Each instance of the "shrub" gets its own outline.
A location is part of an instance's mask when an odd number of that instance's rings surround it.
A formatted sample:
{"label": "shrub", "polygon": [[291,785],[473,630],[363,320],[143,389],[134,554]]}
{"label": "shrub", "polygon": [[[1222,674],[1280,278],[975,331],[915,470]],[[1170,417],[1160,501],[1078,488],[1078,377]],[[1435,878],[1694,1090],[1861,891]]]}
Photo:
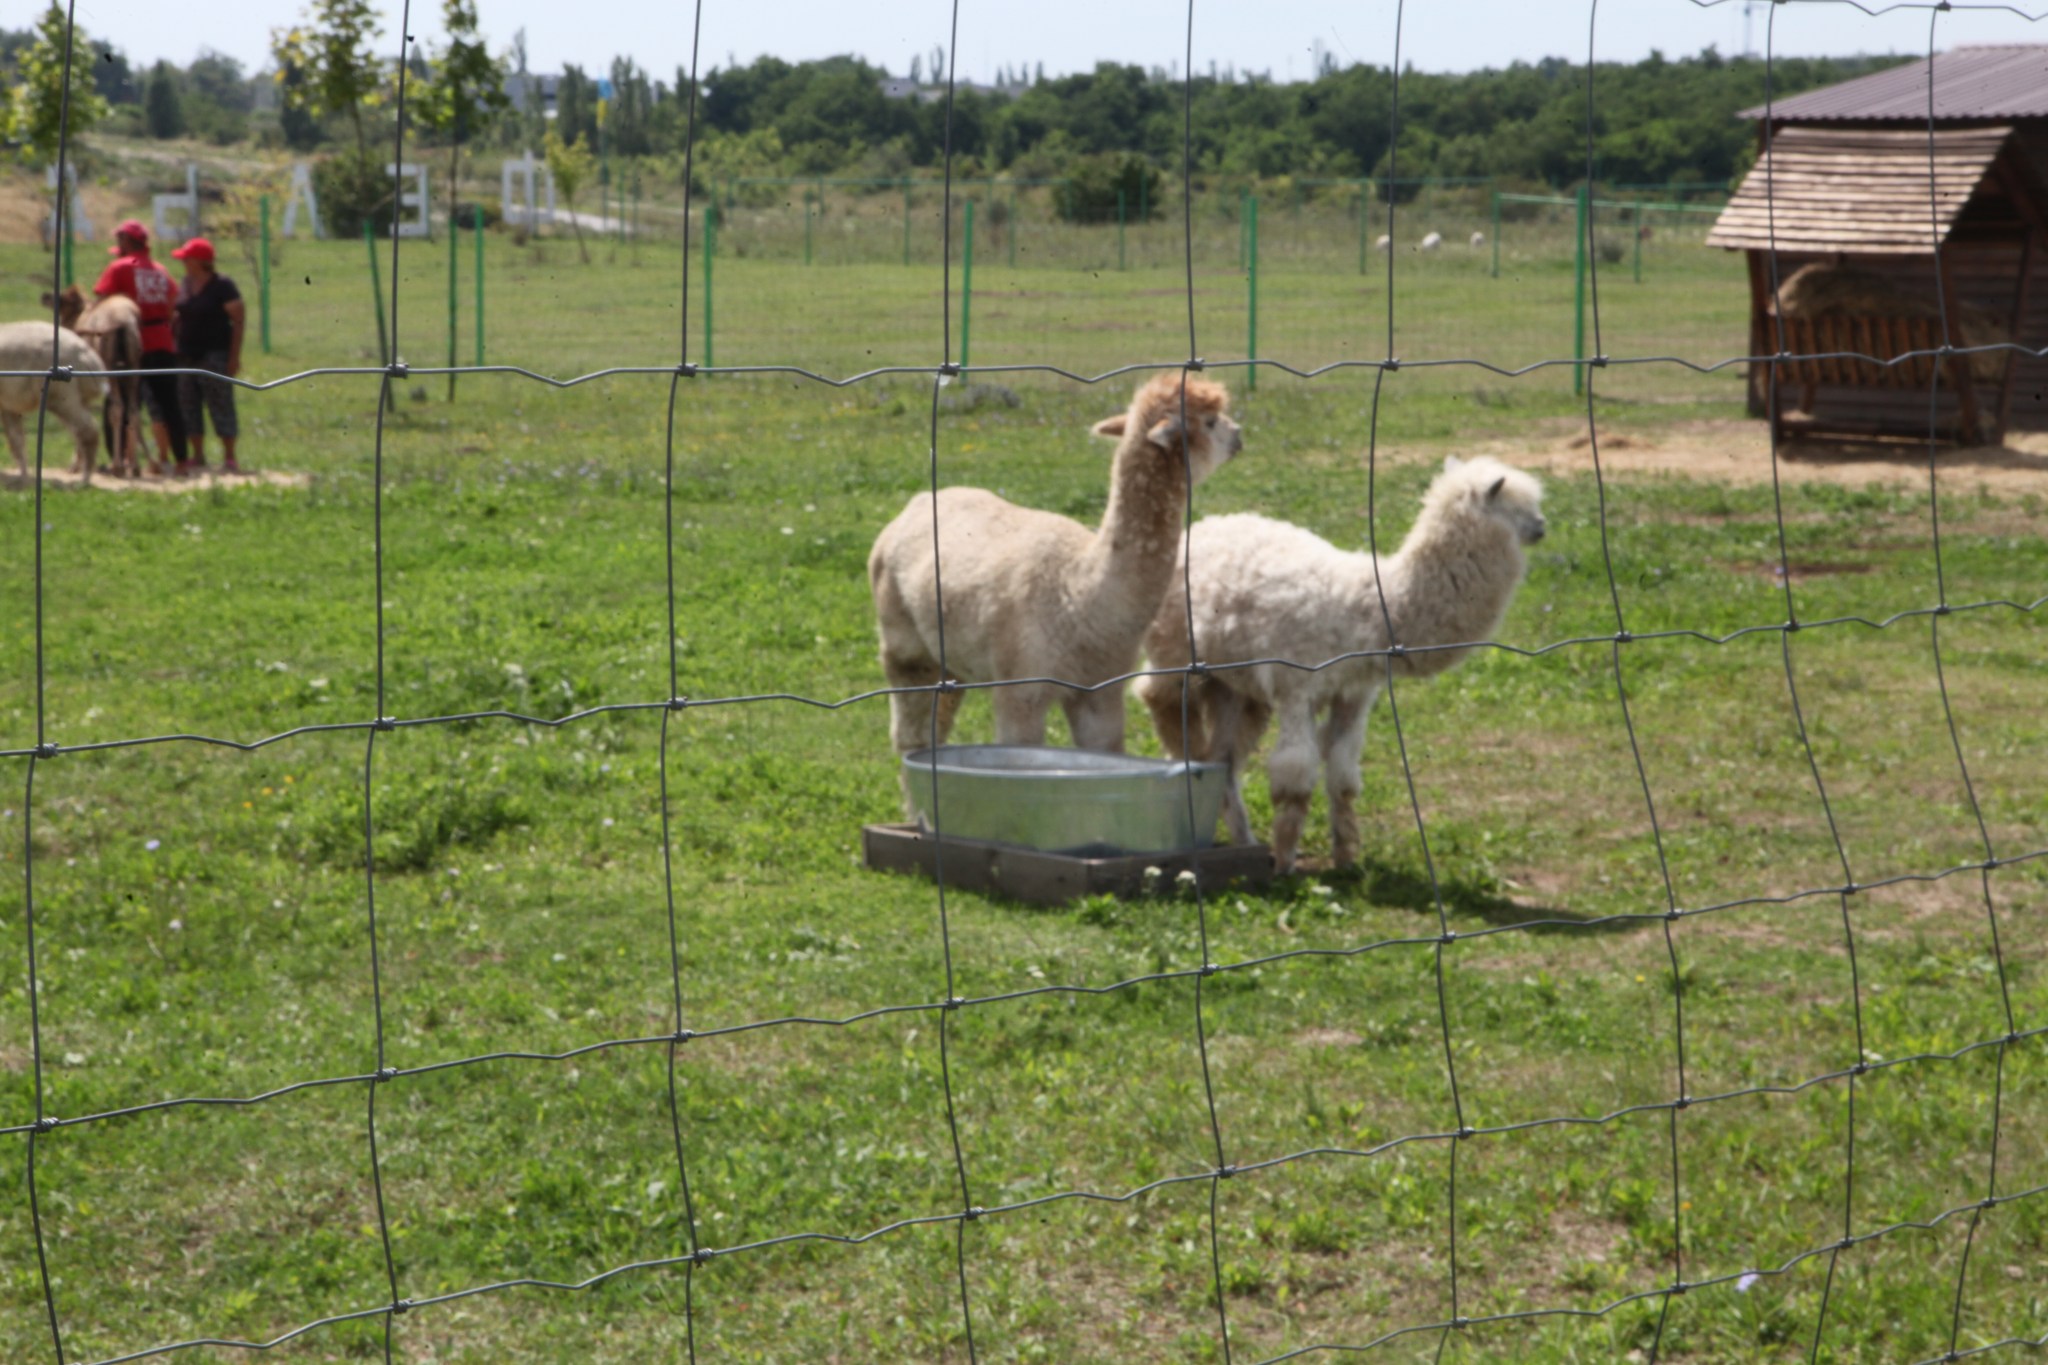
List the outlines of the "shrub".
{"label": "shrub", "polygon": [[1160,209],[1160,173],[1143,159],[1129,154],[1086,157],[1073,162],[1055,196],[1055,211],[1064,222],[1097,223],[1117,221],[1120,190],[1127,221],[1156,215]]}

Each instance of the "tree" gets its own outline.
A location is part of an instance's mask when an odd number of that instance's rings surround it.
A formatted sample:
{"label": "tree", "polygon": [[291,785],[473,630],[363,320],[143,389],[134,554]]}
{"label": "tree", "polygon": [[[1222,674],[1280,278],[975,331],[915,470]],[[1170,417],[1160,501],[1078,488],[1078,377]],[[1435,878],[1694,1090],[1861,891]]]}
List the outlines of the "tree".
{"label": "tree", "polygon": [[580,136],[572,142],[565,143],[553,127],[546,131],[544,142],[545,160],[557,190],[568,207],[582,262],[588,265],[590,258],[581,234],[575,204],[577,191],[592,175],[594,160],[587,144]]}
{"label": "tree", "polygon": [[280,71],[295,67],[306,77],[302,84],[287,86],[287,95],[331,115],[347,115],[353,130],[358,159],[367,166],[370,156],[363,112],[381,102],[385,66],[372,47],[383,30],[370,0],[310,0],[302,27],[272,32],[273,52]]}
{"label": "tree", "polygon": [[[419,95],[418,114],[422,124],[450,139],[449,212],[452,227],[459,193],[459,160],[464,142],[486,130],[490,122],[510,104],[504,92],[504,63],[490,55],[479,34],[475,0],[444,0],[443,21],[449,44],[434,59],[429,82]],[[522,65],[524,61],[522,32],[518,40]]]}
{"label": "tree", "polygon": [[167,62],[159,60],[152,68],[146,82],[144,98],[145,127],[149,136],[156,139],[168,139],[181,136],[186,130],[186,121],[177,73]]}
{"label": "tree", "polygon": [[[73,29],[68,36],[65,12],[54,1],[37,22],[33,40],[17,57],[18,82],[0,112],[0,134],[25,145],[39,160],[54,162],[61,140],[74,141],[107,115],[108,103],[93,89],[95,54],[81,29]],[[68,106],[66,98],[67,49],[69,74]]]}

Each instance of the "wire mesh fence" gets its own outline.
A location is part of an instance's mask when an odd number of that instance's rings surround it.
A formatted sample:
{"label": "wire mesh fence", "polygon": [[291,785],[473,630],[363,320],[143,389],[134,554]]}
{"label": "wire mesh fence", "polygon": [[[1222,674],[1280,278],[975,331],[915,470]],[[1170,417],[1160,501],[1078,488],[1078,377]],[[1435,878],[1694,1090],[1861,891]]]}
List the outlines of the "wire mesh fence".
{"label": "wire mesh fence", "polygon": [[[1649,1358],[1664,1350],[1674,1305],[1826,1265],[1818,1312],[1782,1339],[1807,1341],[1816,1359],[1852,1315],[1877,1311],[1875,1290],[1837,1277],[1844,1258],[1880,1244],[1961,1227],[1947,1350],[1934,1360],[2038,1341],[2038,1324],[1994,1325],[1963,1350],[1973,1248],[2038,1216],[2048,1184],[2030,1164],[2016,1178],[1999,1164],[2015,1085],[2033,1085],[2038,1027],[2015,1010],[2001,900],[2048,848],[1994,841],[1950,687],[1956,636],[1988,632],[2043,604],[2024,594],[1952,598],[1939,526],[1941,461],[1931,438],[1928,457],[1932,601],[1873,594],[1869,612],[1808,619],[1792,547],[1798,541],[1774,472],[1774,515],[1763,557],[1778,569],[1763,602],[1713,624],[1665,618],[1622,585],[1632,569],[1609,515],[1595,394],[1670,394],[1698,384],[1732,384],[1741,363],[1772,367],[1783,356],[1728,357],[1712,351],[1728,319],[1700,322],[1695,349],[1668,344],[1669,297],[1630,291],[1634,252],[1684,234],[1693,211],[1684,204],[1576,208],[1566,241],[1587,256],[1583,277],[1503,229],[1424,251],[1397,248],[1414,223],[1398,196],[1385,207],[1389,249],[1332,305],[1327,259],[1336,233],[1290,237],[1286,211],[1255,227],[1248,204],[1198,204],[1191,194],[1166,209],[1180,216],[1177,271],[1170,227],[1154,224],[1121,292],[1091,273],[1049,308],[1004,312],[1006,269],[984,262],[972,320],[975,364],[959,360],[969,185],[942,186],[920,289],[858,280],[861,265],[816,277],[852,280],[843,294],[790,286],[794,218],[715,225],[686,202],[680,254],[647,257],[647,302],[580,333],[573,325],[494,340],[488,365],[457,364],[467,384],[513,368],[514,381],[647,386],[665,400],[659,563],[663,590],[625,593],[631,623],[656,641],[653,678],[625,673],[613,690],[628,699],[576,706],[574,688],[461,677],[461,648],[439,682],[386,647],[407,627],[398,572],[386,570],[393,529],[425,536],[437,519],[388,493],[387,460],[403,440],[384,415],[390,391],[442,374],[408,320],[430,314],[450,262],[414,242],[379,243],[394,354],[246,388],[311,385],[373,389],[360,682],[333,719],[271,731],[116,736],[58,726],[49,707],[42,480],[34,480],[33,736],[0,750],[21,786],[27,1105],[0,1132],[19,1144],[34,1270],[50,1359],[78,1359],[67,1347],[67,1243],[45,1231],[59,1204],[90,1223],[91,1144],[119,1122],[206,1124],[224,1158],[304,1139],[275,1116],[285,1102],[361,1111],[363,1149],[333,1156],[366,1168],[361,1220],[375,1255],[345,1261],[302,1321],[262,1339],[204,1335],[97,1346],[100,1364],[210,1349],[268,1350],[317,1332],[398,1359],[416,1322],[529,1291],[602,1291],[645,1276],[678,1282],[681,1345],[694,1361],[701,1276],[729,1263],[843,1252],[833,1274],[877,1274],[860,1260],[928,1235],[942,1239],[949,1277],[916,1286],[917,1311],[933,1323],[932,1354],[995,1355],[975,1286],[998,1272],[1004,1229],[1015,1220],[1153,1199],[1172,1216],[1140,1231],[1166,1247],[1166,1273],[1200,1285],[1182,1354],[1268,1361],[1359,1351],[1413,1340],[1442,1353],[1454,1341],[1559,1318],[1601,1320],[1638,1306],[1649,1313]],[[705,716],[731,724],[835,725],[846,707],[902,688],[797,696],[773,688],[774,675],[693,678],[677,641],[677,601],[700,564],[690,551],[697,528],[676,525],[678,434],[687,430],[701,385],[769,370],[796,383],[922,385],[919,426],[928,485],[946,479],[951,436],[942,402],[952,380],[1054,367],[1096,385],[1134,372],[1296,372],[1370,380],[1366,527],[1381,536],[1378,424],[1389,386],[1512,374],[1516,383],[1578,378],[1586,401],[1601,563],[1583,631],[1527,642],[1473,642],[1530,666],[1568,659],[1615,730],[1627,760],[1609,775],[1638,809],[1653,871],[1638,909],[1457,928],[1417,758],[1430,721],[1409,711],[1395,665],[1404,648],[1257,662],[1294,669],[1368,658],[1386,665],[1387,714],[1405,811],[1425,870],[1420,930],[1361,942],[1333,925],[1314,941],[1238,957],[1215,950],[1225,908],[1199,876],[1186,889],[1186,950],[1172,962],[986,992],[955,961],[953,908],[942,880],[930,904],[943,967],[918,999],[792,998],[785,1013],[731,1018],[718,1009],[717,983],[693,977],[679,930],[678,895],[715,870],[678,866],[678,827],[703,794],[672,756],[702,758],[676,730]],[[317,751],[359,773],[360,784],[308,823],[324,855],[362,870],[360,919],[339,932],[361,934],[368,1037],[338,1037],[302,1020],[289,998],[255,1027],[307,1027],[307,1053],[329,1063],[247,1095],[165,1095],[63,1114],[50,1104],[51,1042],[67,1028],[37,942],[38,909],[65,891],[68,872],[37,841],[81,764],[168,764],[189,748],[224,751],[232,764]],[[562,1034],[513,1009],[501,1048],[442,1056],[429,1035],[390,1026],[392,991],[436,966],[416,950],[435,903],[392,875],[409,857],[404,783],[464,761],[504,737],[658,723],[657,800],[635,833],[659,863],[664,901],[632,949],[666,1005],[640,1032],[562,1046]],[[632,1227],[606,1245],[627,1251],[594,1272],[585,1257],[507,1255],[455,1283],[414,1284],[405,1271],[410,1227],[387,1204],[387,1174],[462,1126],[476,1087],[536,1087],[562,1066],[641,1068],[632,1121],[579,1112],[576,1143],[659,1175],[605,1207]],[[1115,1069],[1182,1067],[1188,1078],[1172,1137],[1140,1180],[1109,1162],[1086,1181],[1033,1185],[1024,1170],[974,1158],[986,1115],[963,1123],[958,1096],[1020,1063],[979,1022],[1019,1001],[1106,1010],[1147,990],[1164,993],[1187,1023],[1180,1045],[1100,1063]],[[885,1199],[858,1205],[870,1217],[848,1222],[796,1199],[749,1203],[731,1173],[731,1138],[711,1123],[692,1122],[692,1072],[732,1067],[792,1032],[829,1036],[822,1047],[860,1049],[878,1020],[930,1032],[914,1050],[921,1122],[908,1125],[886,1096],[869,1095],[852,1121],[876,1145],[917,1143],[917,1157],[892,1166]],[[1297,1125],[1248,1120],[1240,1128],[1219,1074],[1225,1070],[1218,1022],[1238,986],[1264,969],[1314,962],[1338,971],[1386,971],[1398,954],[1421,1003],[1387,1050],[1391,1065],[1441,1069],[1441,1104],[1330,1141],[1312,1105]],[[1529,1107],[1516,1070],[1464,1047],[1460,1016],[1482,1005],[1454,988],[1453,973],[1508,940],[1545,931],[1591,936],[1623,925],[1652,929],[1640,977],[1657,976],[1663,988],[1655,1058],[1616,1089],[1613,1102]],[[1369,1336],[1265,1348],[1233,1322],[1234,1278],[1246,1271],[1224,1244],[1231,1223],[1258,1216],[1258,1182],[1297,1176],[1295,1219],[1358,1196],[1350,1173],[1380,1161],[1430,1169],[1377,1195],[1409,1206],[1432,1249],[1428,1273],[1443,1280],[1441,1314],[1400,1321]],[[1700,813],[1682,810],[1652,774],[1661,771],[1656,718],[1671,698],[1643,685],[1646,652],[1698,650],[1700,668],[1745,671],[1760,695],[1782,683],[1782,698],[1738,708],[1775,728],[1778,787],[1824,832],[1826,856],[1783,877],[1745,881],[1710,865],[1702,876],[1681,833]],[[1811,728],[1811,659],[1841,660],[1860,649],[1922,650],[1938,702],[1920,721],[1939,734],[1960,785],[1963,834],[1936,849],[1853,856],[1839,819],[1860,797],[1827,771]],[[1559,1285],[1506,1290],[1476,1276],[1460,1230],[1484,1216],[1491,1158],[1509,1142],[1549,1152],[1556,1168],[1599,1162],[1602,1143],[1646,1141],[1668,1158],[1668,1179],[1628,1192],[1669,1276],[1616,1282],[1593,1278],[1578,1298],[1552,1297]],[[1747,1103],[1774,1096],[1835,1106],[1826,1151],[1747,1153],[1747,1171],[1797,1163],[1823,1200],[1840,1196],[1840,1235],[1735,1266],[1699,1267],[1689,1254],[1688,1227],[1727,1218],[1723,1177],[1704,1178],[1687,1162],[1693,1144],[1724,1141]],[[1902,890],[1947,881],[1974,887],[1984,965],[1960,989],[1978,994],[1971,1028],[1880,1056],[1865,1027],[1890,1007],[1857,976],[1867,908]],[[1741,939],[1716,935],[1739,911],[1781,908],[1797,933],[1840,941],[1848,1005],[1837,1054],[1762,1069],[1718,1028],[1715,993],[1700,986],[1702,958],[1741,983]],[[1878,1221],[1857,1201],[1874,1143],[1884,1161],[1887,1124],[1909,1121],[1919,1098],[1891,1081],[1949,1067],[1963,1077],[1951,1107],[1971,1112],[1978,1140],[1959,1174],[1932,1175],[1906,1215]],[[587,1220],[592,1191],[553,1183],[548,1169],[528,1169],[521,1197]],[[1143,325],[1077,344],[1070,311],[1084,306],[1123,318],[1146,302]],[[714,256],[719,320],[713,329],[693,247],[724,231],[730,260]],[[1257,231],[1278,261],[1313,265],[1294,277],[1276,264],[1256,309],[1247,286]],[[76,377],[53,370],[11,372],[43,383],[35,463],[49,441],[48,393]],[[844,323],[880,295],[898,296],[899,317]],[[619,339],[674,336],[674,358],[639,353]],[[1375,223],[1364,197],[1352,206],[1352,245]],[[812,1156],[825,1164],[855,1160],[842,1140]],[[1555,203],[1512,222],[1535,237]],[[507,263],[513,297],[542,287]],[[1586,346],[1571,346],[1583,282]],[[852,237],[890,231],[880,208]],[[220,1288],[224,1300],[262,1293],[249,1283]],[[1907,1271],[1907,1286],[1929,1288],[1923,1266]],[[1147,277],[1177,279],[1170,292],[1146,288]]]}

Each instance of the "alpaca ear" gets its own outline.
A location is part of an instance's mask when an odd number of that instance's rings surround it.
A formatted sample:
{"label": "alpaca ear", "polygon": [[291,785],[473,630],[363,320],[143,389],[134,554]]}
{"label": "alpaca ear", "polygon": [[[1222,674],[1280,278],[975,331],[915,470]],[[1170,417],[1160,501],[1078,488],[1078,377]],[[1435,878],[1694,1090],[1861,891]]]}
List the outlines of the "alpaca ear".
{"label": "alpaca ear", "polygon": [[1503,475],[1497,478],[1489,488],[1486,495],[1486,501],[1491,502],[1497,500],[1504,487],[1507,477]]}
{"label": "alpaca ear", "polygon": [[1163,450],[1170,451],[1177,449],[1183,428],[1178,415],[1162,420],[1151,428],[1147,435],[1148,441]]}
{"label": "alpaca ear", "polygon": [[1091,429],[1093,435],[1110,439],[1119,439],[1124,435],[1126,428],[1126,414],[1120,414],[1097,422]]}
{"label": "alpaca ear", "polygon": [[1443,466],[1443,471],[1447,473],[1453,472],[1462,467],[1464,462],[1456,454],[1446,455]]}

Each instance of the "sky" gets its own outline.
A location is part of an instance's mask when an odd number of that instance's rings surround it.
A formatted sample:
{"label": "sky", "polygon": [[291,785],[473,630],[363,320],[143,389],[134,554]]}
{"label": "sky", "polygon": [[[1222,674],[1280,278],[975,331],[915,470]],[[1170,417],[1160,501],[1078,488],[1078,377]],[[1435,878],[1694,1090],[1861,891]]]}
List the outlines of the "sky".
{"label": "sky", "polygon": [[[1601,59],[1636,61],[1656,47],[1675,57],[1715,45],[1723,54],[1764,53],[1770,26],[1772,50],[1791,56],[1927,51],[1931,12],[1922,5],[1873,16],[1839,0],[1797,0],[1784,6],[1735,0],[1606,0],[1598,6],[1597,53]],[[1101,59],[1179,70],[1187,41],[1188,0],[960,0],[959,74],[985,82],[1002,66],[1044,66],[1049,75],[1088,69]],[[852,52],[900,76],[916,54],[930,70],[932,49],[945,46],[952,0],[703,0],[700,70],[769,54],[797,61]],[[1389,64],[1394,56],[1396,0],[1194,0],[1194,62],[1197,71],[1229,65],[1286,80],[1308,78],[1322,49],[1341,63]],[[662,80],[690,61],[691,0],[597,0],[591,9],[561,0],[477,0],[484,32],[494,50],[506,48],[515,29],[525,29],[532,70],[556,71],[567,61],[599,73],[622,51]],[[1555,56],[1584,59],[1588,43],[1589,0],[1407,0],[1402,18],[1401,62],[1426,71],[1463,71]],[[298,0],[209,0],[196,8],[153,0],[77,0],[78,22],[96,39],[111,40],[136,61],[190,61],[203,46],[237,57],[253,70],[267,63],[268,31],[292,23],[303,10]],[[2008,12],[1957,8],[1933,23],[1938,50],[1969,43],[2048,42],[2048,22],[2031,24]],[[439,0],[418,0],[412,37],[430,47],[441,40]],[[401,5],[385,2],[386,42],[395,51]]]}

